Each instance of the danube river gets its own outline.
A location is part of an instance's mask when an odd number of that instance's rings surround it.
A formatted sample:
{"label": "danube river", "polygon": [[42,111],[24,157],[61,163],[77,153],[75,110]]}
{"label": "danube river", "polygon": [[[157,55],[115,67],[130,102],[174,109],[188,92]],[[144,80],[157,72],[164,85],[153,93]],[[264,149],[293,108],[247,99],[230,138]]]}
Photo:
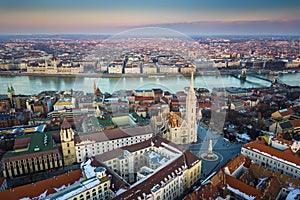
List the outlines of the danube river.
{"label": "danube river", "polygon": [[[93,92],[94,80],[98,87],[104,92],[112,93],[113,91],[125,89],[141,89],[162,88],[171,92],[182,91],[184,87],[189,86],[190,78],[179,75],[169,76],[144,77],[104,78],[78,77],[72,77],[28,76],[12,76],[0,75],[0,94],[6,94],[7,90],[7,85],[13,85],[16,94],[37,94],[42,91],[49,90],[80,90],[86,92]],[[247,81],[243,83],[238,79],[230,75],[220,75],[216,76],[196,76],[194,83],[195,87],[202,87],[210,89],[217,87],[240,87],[247,88],[269,86],[271,83],[266,80],[251,76],[247,76]],[[279,75],[280,82],[291,85],[300,86],[300,73],[295,73],[293,74],[285,74]],[[273,79],[273,75],[256,75],[262,78]]]}

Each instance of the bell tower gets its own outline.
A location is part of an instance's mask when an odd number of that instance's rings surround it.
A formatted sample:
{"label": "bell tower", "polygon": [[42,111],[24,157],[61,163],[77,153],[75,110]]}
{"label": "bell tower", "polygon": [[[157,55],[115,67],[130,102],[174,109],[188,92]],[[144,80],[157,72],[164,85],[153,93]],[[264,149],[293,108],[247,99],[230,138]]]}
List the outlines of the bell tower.
{"label": "bell tower", "polygon": [[66,118],[65,118],[61,126],[60,134],[62,151],[64,164],[65,166],[70,165],[76,162],[75,141],[74,143],[74,133],[69,122],[68,122]]}
{"label": "bell tower", "polygon": [[189,88],[186,100],[186,114],[185,118],[187,123],[188,131],[188,139],[189,143],[197,142],[197,118],[196,107],[197,99],[194,88],[194,80],[193,73],[192,71],[191,76],[190,88]]}

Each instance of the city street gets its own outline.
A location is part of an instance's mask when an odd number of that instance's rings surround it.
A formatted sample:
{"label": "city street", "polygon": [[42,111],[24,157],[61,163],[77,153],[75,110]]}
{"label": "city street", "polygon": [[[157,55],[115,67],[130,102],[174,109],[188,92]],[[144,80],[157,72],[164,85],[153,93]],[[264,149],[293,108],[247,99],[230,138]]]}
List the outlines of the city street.
{"label": "city street", "polygon": [[236,156],[240,154],[241,150],[241,148],[243,144],[238,144],[229,142],[228,140],[224,139],[222,135],[218,134],[212,133],[202,126],[200,124],[198,127],[198,141],[196,144],[192,144],[189,146],[189,150],[201,158],[201,154],[207,152],[209,143],[209,139],[211,138],[213,142],[213,151],[217,156],[218,154],[218,159],[215,161],[209,161],[202,159],[202,164],[201,179],[203,180],[207,177],[212,173],[219,170],[219,169],[231,159],[236,157]]}

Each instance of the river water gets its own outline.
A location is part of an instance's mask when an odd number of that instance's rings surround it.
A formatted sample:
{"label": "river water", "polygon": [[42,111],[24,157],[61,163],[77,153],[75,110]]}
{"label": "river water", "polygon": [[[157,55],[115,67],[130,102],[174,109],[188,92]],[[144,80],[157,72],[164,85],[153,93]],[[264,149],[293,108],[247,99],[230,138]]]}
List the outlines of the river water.
{"label": "river water", "polygon": [[[12,76],[0,75],[0,94],[7,94],[7,85],[13,85],[16,94],[37,94],[42,91],[49,90],[80,90],[86,92],[93,92],[94,80],[98,87],[104,92],[112,93],[113,91],[125,89],[143,89],[160,88],[174,92],[183,90],[185,86],[189,86],[190,78],[177,75],[170,77],[164,77],[160,76],[156,77],[134,77],[112,78],[71,77],[55,77],[33,76]],[[213,87],[239,87],[246,88],[270,86],[271,82],[247,75],[247,81],[243,83],[238,79],[230,75],[219,75],[217,76],[196,76],[194,83],[195,87],[203,87],[211,90]],[[284,83],[291,85],[300,85],[300,73],[296,73],[292,74],[283,74],[279,76],[279,80]],[[274,75],[258,75],[258,76],[272,80]]]}

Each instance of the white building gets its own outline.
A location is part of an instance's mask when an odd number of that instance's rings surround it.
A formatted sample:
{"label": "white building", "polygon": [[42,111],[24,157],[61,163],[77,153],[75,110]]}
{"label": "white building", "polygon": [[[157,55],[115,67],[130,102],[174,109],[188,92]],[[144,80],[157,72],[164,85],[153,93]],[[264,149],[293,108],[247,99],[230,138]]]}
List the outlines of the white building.
{"label": "white building", "polygon": [[133,127],[124,129],[118,128],[109,130],[105,130],[102,132],[97,133],[81,134],[75,136],[75,145],[77,162],[83,162],[87,158],[98,155],[111,150],[138,143],[148,139],[152,137],[153,133],[149,126],[140,126],[138,127]]}
{"label": "white building", "polygon": [[148,65],[144,64],[143,67],[143,73],[146,74],[156,74],[157,72],[157,67],[153,65]]}
{"label": "white building", "polygon": [[141,72],[140,67],[125,67],[125,73],[128,74],[140,74],[140,70]]}
{"label": "white building", "polygon": [[282,173],[296,179],[300,179],[300,157],[298,156],[300,152],[300,142],[293,142],[285,140],[281,138],[275,138],[267,142],[263,141],[254,141],[247,144],[242,147],[242,154],[243,154],[251,159],[256,163],[262,166]]}
{"label": "white building", "polygon": [[193,73],[191,73],[191,81],[189,89],[187,94],[186,101],[186,108],[184,113],[178,113],[172,112],[170,113],[170,117],[169,119],[165,118],[165,119],[156,120],[156,126],[162,126],[159,124],[167,124],[169,131],[168,133],[164,134],[164,137],[177,144],[189,144],[195,142],[197,142],[197,109],[196,111],[197,98],[195,93],[194,86]]}
{"label": "white building", "polygon": [[99,167],[95,168],[91,166],[91,160],[89,160],[85,163],[81,164],[82,172],[83,170],[84,180],[80,181],[64,189],[62,189],[57,192],[46,197],[46,200],[68,200],[66,199],[73,200],[95,199],[102,200],[107,200],[112,198],[115,194],[110,190],[111,184],[111,179],[107,176],[105,167]]}
{"label": "white building", "polygon": [[116,195],[115,199],[129,199],[133,200],[146,199],[160,200],[175,199],[181,196],[185,190],[191,187],[200,179],[201,169],[201,160],[196,156],[187,150],[180,150],[179,146],[166,140],[159,136],[155,136],[155,137],[140,143],[120,148],[95,157],[95,160],[102,162],[117,173],[126,180],[132,183],[132,185],[122,193]]}
{"label": "white building", "polygon": [[108,73],[111,74],[122,74],[123,66],[122,64],[113,64],[115,65],[110,65],[108,68]]}
{"label": "white building", "polygon": [[84,70],[83,65],[79,64],[76,64],[72,62],[66,61],[59,61],[53,58],[49,64],[47,60],[46,59],[44,63],[37,63],[29,64],[27,67],[27,72],[29,73],[33,73],[52,74],[75,74],[82,73]]}
{"label": "white building", "polygon": [[175,66],[165,65],[160,65],[159,68],[160,73],[169,73],[178,74],[179,67],[178,69],[178,67],[174,65]]}

